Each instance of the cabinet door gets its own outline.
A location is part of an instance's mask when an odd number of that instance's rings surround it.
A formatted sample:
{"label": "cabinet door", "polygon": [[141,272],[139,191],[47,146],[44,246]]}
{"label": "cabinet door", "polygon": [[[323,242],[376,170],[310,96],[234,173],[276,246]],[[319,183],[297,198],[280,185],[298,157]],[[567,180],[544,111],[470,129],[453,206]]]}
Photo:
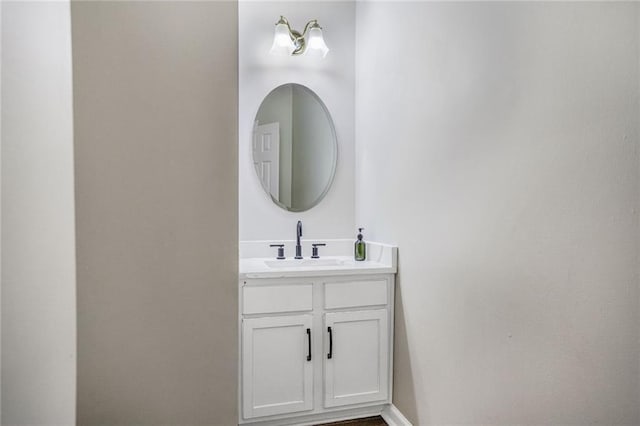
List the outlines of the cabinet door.
{"label": "cabinet door", "polygon": [[329,313],[325,314],[325,343],[324,366],[325,392],[325,407],[333,407],[366,402],[387,400],[388,396],[388,378],[389,340],[387,320],[389,312],[385,309],[364,311]]}
{"label": "cabinet door", "polygon": [[312,328],[312,315],[295,316],[243,319],[242,361],[243,389],[243,416],[249,418],[309,410],[313,408],[312,388],[313,384],[313,370],[311,356]]}

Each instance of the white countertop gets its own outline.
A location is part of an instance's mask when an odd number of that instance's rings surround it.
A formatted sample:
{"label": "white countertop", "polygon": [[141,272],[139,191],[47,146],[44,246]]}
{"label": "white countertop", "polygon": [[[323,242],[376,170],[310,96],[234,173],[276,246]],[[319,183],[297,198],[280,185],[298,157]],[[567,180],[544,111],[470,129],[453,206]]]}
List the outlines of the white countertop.
{"label": "white countertop", "polygon": [[[328,255],[321,255],[320,259],[311,259],[308,250],[304,259],[298,261],[289,256],[286,260],[275,260],[275,251],[269,247],[270,241],[253,241],[240,243],[241,253],[239,267],[239,279],[331,276],[378,274],[397,273],[397,247],[386,244],[367,242],[367,259],[363,261],[355,261],[351,252],[353,248],[353,241],[347,240],[327,240],[328,246],[325,250]],[[266,253],[273,253],[273,257],[264,257]],[[286,241],[286,246],[291,247],[290,241]],[[242,254],[253,255],[251,258]],[[285,254],[291,254],[290,250]],[[328,248],[334,246],[333,250]]]}

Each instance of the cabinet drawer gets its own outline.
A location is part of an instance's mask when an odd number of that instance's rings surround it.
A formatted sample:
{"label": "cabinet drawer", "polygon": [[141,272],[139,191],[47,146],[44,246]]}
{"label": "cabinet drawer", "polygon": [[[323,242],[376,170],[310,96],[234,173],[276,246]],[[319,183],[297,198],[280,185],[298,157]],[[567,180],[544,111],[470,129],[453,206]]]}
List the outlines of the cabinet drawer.
{"label": "cabinet drawer", "polygon": [[325,309],[332,309],[367,306],[384,305],[388,304],[388,282],[386,279],[374,280],[331,283],[324,283]]}
{"label": "cabinet drawer", "polygon": [[294,284],[292,285],[247,286],[243,287],[243,314],[277,313],[284,312],[312,311],[312,284]]}

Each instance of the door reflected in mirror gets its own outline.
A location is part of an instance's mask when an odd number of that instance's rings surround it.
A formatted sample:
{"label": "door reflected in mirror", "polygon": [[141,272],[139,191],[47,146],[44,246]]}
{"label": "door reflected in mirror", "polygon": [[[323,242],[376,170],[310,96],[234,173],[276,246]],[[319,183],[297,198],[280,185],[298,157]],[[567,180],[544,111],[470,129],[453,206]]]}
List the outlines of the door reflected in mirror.
{"label": "door reflected in mirror", "polygon": [[276,88],[267,95],[260,106],[254,122],[252,147],[254,167],[264,190],[278,206],[289,211],[298,212],[307,210],[318,204],[329,190],[336,169],[337,151],[337,143],[334,126],[327,108],[316,94],[307,87],[297,84],[286,84]]}

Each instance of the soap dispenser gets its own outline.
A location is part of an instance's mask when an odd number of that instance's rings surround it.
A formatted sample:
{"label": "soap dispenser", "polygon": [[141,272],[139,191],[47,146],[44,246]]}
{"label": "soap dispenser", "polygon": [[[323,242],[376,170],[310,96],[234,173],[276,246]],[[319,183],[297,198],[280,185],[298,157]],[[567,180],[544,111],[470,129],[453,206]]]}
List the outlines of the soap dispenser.
{"label": "soap dispenser", "polygon": [[364,261],[366,258],[366,244],[363,238],[362,232],[364,228],[358,228],[359,230],[354,246],[354,256],[356,261]]}

